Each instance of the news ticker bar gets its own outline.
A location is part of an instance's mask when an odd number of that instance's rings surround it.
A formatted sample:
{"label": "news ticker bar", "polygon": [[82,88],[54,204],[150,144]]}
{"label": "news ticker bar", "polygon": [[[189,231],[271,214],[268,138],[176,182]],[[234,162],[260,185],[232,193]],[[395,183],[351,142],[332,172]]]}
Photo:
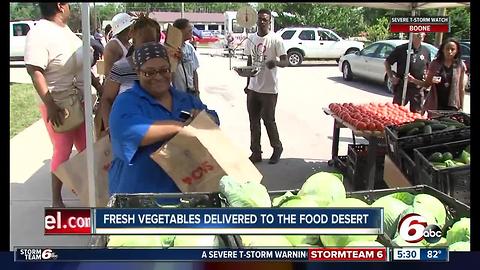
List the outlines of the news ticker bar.
{"label": "news ticker bar", "polygon": [[447,16],[432,16],[428,17],[422,16],[417,17],[413,16],[408,16],[400,17],[390,17],[390,32],[424,32],[428,33],[441,32],[450,32],[450,18]]}
{"label": "news ticker bar", "polygon": [[46,235],[59,234],[175,234],[209,234],[213,231],[217,234],[333,234],[383,234],[383,208],[140,208],[136,209],[102,208],[60,209],[46,208],[44,227]]}
{"label": "news ticker bar", "polygon": [[74,261],[240,261],[312,261],[335,262],[373,262],[404,261],[447,262],[449,258],[447,248],[430,249],[414,248],[403,249],[377,248],[317,248],[303,249],[299,248],[281,249],[178,249],[171,248],[167,249],[65,249],[24,247],[15,249],[14,261],[19,262],[50,262],[55,261],[59,262]]}

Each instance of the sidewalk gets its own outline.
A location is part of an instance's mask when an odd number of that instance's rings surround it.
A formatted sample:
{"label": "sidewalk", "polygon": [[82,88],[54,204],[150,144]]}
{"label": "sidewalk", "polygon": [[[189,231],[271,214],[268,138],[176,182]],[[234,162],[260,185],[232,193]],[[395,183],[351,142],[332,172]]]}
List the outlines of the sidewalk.
{"label": "sidewalk", "polygon": [[[10,227],[12,228],[10,232],[10,248],[17,246],[87,246],[90,236],[44,236],[43,231],[44,223],[44,207],[49,207],[51,203],[51,190],[50,161],[52,154],[52,146],[42,119],[39,120],[10,140]],[[80,206],[79,201],[72,192],[64,188],[62,193],[65,204],[69,207],[76,207]]]}

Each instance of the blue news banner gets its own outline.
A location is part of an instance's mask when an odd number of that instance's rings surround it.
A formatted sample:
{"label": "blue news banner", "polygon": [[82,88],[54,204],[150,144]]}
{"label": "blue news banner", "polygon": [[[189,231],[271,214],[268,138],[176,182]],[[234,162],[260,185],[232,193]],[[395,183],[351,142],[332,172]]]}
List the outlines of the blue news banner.
{"label": "blue news banner", "polygon": [[130,209],[98,208],[93,210],[92,234],[99,234],[222,234],[363,234],[383,234],[383,208],[377,208],[193,208],[148,208]]}

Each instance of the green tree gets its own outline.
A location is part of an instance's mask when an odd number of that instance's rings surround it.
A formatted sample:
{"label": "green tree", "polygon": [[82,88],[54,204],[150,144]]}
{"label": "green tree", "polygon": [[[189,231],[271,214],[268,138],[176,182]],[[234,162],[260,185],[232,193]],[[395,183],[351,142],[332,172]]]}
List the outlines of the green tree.
{"label": "green tree", "polygon": [[371,41],[375,41],[388,39],[392,34],[389,30],[389,19],[386,17],[381,17],[376,20],[376,23],[368,27],[367,28],[368,39]]}
{"label": "green tree", "polygon": [[454,37],[458,39],[470,39],[471,30],[470,13],[470,8],[465,8],[461,7],[463,8],[458,8],[448,9],[447,14],[450,18],[450,26],[451,33],[446,33],[445,37]]}
{"label": "green tree", "polygon": [[36,20],[40,19],[40,11],[38,7],[35,3],[10,3],[10,20]]}
{"label": "green tree", "polygon": [[279,17],[275,18],[276,29],[293,26],[303,26],[322,27],[330,29],[345,37],[350,36],[355,36],[365,28],[363,17],[363,12],[361,8],[343,7],[314,3],[261,3],[258,8],[266,8],[277,13]]}

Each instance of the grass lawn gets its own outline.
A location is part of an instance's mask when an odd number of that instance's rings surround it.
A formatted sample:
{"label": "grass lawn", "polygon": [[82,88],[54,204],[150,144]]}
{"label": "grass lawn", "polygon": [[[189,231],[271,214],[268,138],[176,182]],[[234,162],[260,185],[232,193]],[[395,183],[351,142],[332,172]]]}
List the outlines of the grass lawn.
{"label": "grass lawn", "polygon": [[41,118],[41,115],[35,98],[36,92],[32,84],[26,84],[10,83],[10,138],[14,137],[17,134]]}

